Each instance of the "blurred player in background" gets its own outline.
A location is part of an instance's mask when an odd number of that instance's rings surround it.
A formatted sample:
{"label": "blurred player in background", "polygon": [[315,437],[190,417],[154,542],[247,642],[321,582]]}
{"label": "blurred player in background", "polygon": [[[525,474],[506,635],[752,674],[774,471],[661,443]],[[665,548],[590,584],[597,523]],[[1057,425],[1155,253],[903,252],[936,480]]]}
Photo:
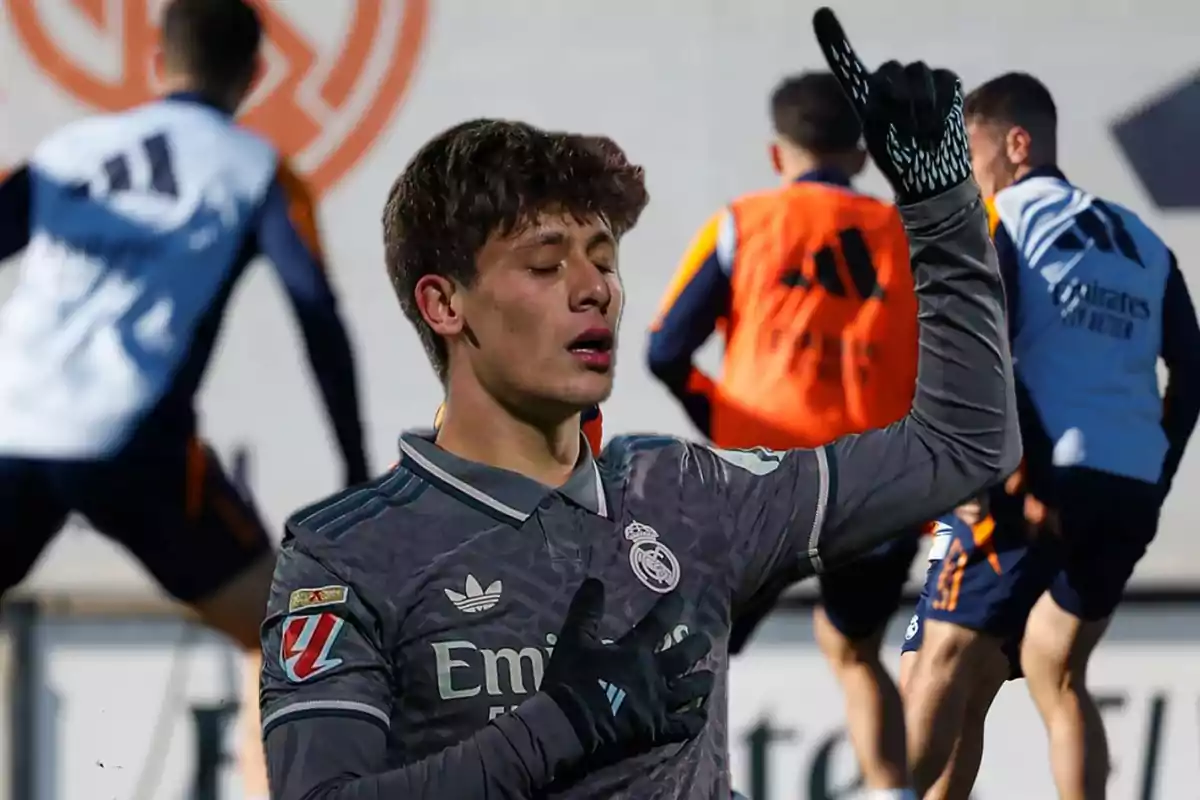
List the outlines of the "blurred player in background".
{"label": "blurred player in background", "polygon": [[[911,675],[906,697],[914,773],[920,788],[930,787],[951,757],[954,737],[967,721],[982,727],[977,676],[1001,669],[1024,677],[1048,731],[1053,777],[1064,800],[1104,798],[1110,765],[1102,720],[1086,686],[1087,665],[1135,567],[1156,532],[1160,510],[1200,413],[1200,329],[1184,278],[1171,251],[1134,213],[1072,185],[1057,166],[1057,111],[1048,89],[1030,75],[1010,72],[978,87],[966,101],[975,178],[990,201],[993,234],[1006,285],[1025,459],[1022,471],[991,497],[994,531],[957,531],[942,562],[939,590],[925,609],[922,646]],[[1157,362],[1161,356],[1169,372],[1164,398],[1159,392]],[[1019,663],[1004,662],[1019,653]]]}
{"label": "blurred player in background", "polygon": [[[783,181],[779,188],[742,197],[710,219],[693,242],[671,284],[649,337],[648,368],[681,403],[698,431],[722,447],[815,446],[902,416],[910,403],[916,371],[916,308],[906,239],[895,207],[854,191],[849,182],[866,166],[860,123],[830,73],[808,73],[783,80],[771,96],[771,113],[776,135],[769,148],[772,165]],[[716,382],[696,368],[692,357],[715,330],[722,330],[725,347],[723,372]]]}
{"label": "blurred player in background", "polygon": [[[261,26],[255,11],[242,0],[173,0],[164,8],[159,64],[168,95],[129,111],[84,119],[53,133],[0,187],[0,260],[25,250],[21,276],[0,317],[0,592],[18,583],[72,511],[130,550],[166,590],[255,656],[275,559],[271,542],[248,498],[233,488],[211,450],[198,438],[194,403],[233,288],[253,258],[263,254],[273,263],[293,305],[341,449],[346,484],[366,480],[367,471],[351,347],[324,271],[311,198],[271,145],[236,125],[232,117],[257,77]],[[246,772],[249,795],[266,797],[257,712],[257,669],[251,667]]]}
{"label": "blurred player in background", "polygon": [[[648,367],[678,399],[698,429],[721,448],[818,447],[846,434],[887,426],[904,415],[912,403],[917,361],[917,306],[905,232],[896,207],[852,190],[851,181],[867,163],[859,120],[832,73],[809,73],[785,79],[772,94],[771,111],[776,135],[769,154],[783,186],[738,199],[708,222],[685,256],[649,338]],[[848,728],[867,786],[881,797],[909,797],[902,708],[895,684],[879,657],[886,624],[896,609],[920,540],[915,531],[841,570],[821,575],[822,604],[813,617],[818,641],[845,692]],[[734,625],[730,650],[738,652],[789,581],[766,588]],[[694,365],[693,354],[719,326],[725,338],[724,370],[718,382],[707,377]]]}

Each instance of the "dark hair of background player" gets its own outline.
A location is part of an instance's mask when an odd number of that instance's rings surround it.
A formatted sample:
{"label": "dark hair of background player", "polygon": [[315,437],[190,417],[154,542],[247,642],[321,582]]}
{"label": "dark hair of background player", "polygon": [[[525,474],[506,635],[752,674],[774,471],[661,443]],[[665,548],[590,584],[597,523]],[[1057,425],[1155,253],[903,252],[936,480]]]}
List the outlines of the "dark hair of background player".
{"label": "dark hair of background player", "polygon": [[771,95],[771,116],[776,133],[794,145],[816,156],[828,156],[855,150],[858,146],[862,133],[860,122],[854,109],[846,97],[835,77],[830,72],[808,72],[782,79]]}
{"label": "dark hair of background player", "polygon": [[161,20],[161,40],[165,60],[169,69],[188,76],[195,91],[218,98],[241,94],[253,80],[262,36],[262,26],[257,11],[244,0],[171,0],[164,9]]}
{"label": "dark hair of background player", "polygon": [[565,212],[581,219],[600,215],[618,239],[635,225],[648,200],[642,167],[631,164],[620,147],[606,137],[544,131],[526,123],[479,118],[456,125],[435,137],[420,149],[393,186],[383,212],[386,268],[403,311],[415,327],[440,380],[446,381],[446,343],[427,326],[415,302],[415,286],[424,275],[437,274],[468,288],[476,276],[476,256],[492,235],[506,236],[533,222],[539,214]]}
{"label": "dark hair of background player", "polygon": [[969,93],[964,102],[964,116],[968,122],[980,122],[1008,127],[1017,126],[1025,129],[1030,135],[1031,147],[1037,151],[1039,160],[1053,162],[1056,151],[1057,123],[1057,109],[1051,94],[1045,85],[1030,74],[1019,72],[1010,72],[987,81]]}

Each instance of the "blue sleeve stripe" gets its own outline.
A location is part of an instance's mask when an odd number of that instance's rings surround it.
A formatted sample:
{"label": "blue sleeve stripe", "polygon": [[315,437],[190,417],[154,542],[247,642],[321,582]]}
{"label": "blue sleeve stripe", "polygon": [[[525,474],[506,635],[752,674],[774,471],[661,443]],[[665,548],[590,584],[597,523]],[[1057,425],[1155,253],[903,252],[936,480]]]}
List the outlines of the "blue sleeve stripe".
{"label": "blue sleeve stripe", "polygon": [[653,372],[658,375],[660,369],[689,371],[693,354],[700,348],[715,329],[719,319],[728,314],[731,300],[731,287],[728,275],[723,269],[715,248],[702,263],[662,316],[656,329],[651,333],[647,358]]}

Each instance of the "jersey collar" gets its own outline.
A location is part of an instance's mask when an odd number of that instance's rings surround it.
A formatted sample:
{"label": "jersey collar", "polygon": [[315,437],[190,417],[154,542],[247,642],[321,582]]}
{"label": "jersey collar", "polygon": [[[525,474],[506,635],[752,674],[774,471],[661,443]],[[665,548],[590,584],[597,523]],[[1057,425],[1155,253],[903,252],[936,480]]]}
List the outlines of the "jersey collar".
{"label": "jersey collar", "polygon": [[400,464],[462,502],[494,517],[516,525],[523,524],[547,498],[557,493],[579,506],[599,516],[609,517],[609,509],[598,466],[595,462],[585,438],[582,443],[580,459],[572,475],[563,486],[553,489],[516,473],[463,459],[440,448],[434,442],[435,432],[431,430],[408,431],[399,438]]}
{"label": "jersey collar", "polygon": [[172,101],[188,103],[199,105],[215,110],[226,116],[234,116],[201,93],[193,91],[181,91],[168,94],[164,99]]}
{"label": "jersey collar", "polygon": [[802,174],[796,178],[795,183],[813,182],[822,183],[847,188],[851,188],[851,180],[846,174],[839,170],[826,167],[821,167]]}
{"label": "jersey collar", "polygon": [[1014,182],[1014,185],[1034,178],[1055,178],[1063,181],[1067,181],[1065,174],[1055,165],[1044,165],[1033,169],[1018,180]]}

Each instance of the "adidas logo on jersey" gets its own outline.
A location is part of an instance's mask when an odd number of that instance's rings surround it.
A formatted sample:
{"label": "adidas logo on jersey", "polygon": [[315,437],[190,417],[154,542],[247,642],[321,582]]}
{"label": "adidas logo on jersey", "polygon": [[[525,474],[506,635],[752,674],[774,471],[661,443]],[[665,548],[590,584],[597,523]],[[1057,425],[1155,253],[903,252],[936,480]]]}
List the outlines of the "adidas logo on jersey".
{"label": "adidas logo on jersey", "polygon": [[626,696],[626,692],[615,685],[601,679],[598,682],[600,686],[605,692],[611,712],[615,718]]}
{"label": "adidas logo on jersey", "polygon": [[457,608],[465,613],[476,613],[488,610],[496,606],[501,598],[502,590],[502,582],[498,580],[492,582],[485,590],[473,575],[468,575],[465,584],[465,594],[449,589],[444,589],[444,593]]}

